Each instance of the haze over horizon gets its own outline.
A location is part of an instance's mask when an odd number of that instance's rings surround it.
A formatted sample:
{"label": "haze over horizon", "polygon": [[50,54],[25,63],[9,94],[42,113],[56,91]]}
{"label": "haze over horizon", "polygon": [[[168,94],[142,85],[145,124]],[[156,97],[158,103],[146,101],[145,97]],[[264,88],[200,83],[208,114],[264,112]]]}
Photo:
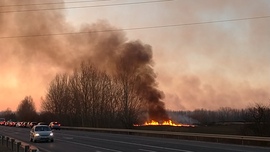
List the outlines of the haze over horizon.
{"label": "haze over horizon", "polygon": [[[57,73],[69,72],[81,62],[79,61],[89,55],[88,49],[99,49],[104,47],[110,35],[119,35],[117,42],[139,41],[146,45],[150,45],[153,53],[154,71],[157,75],[158,89],[164,92],[164,101],[166,109],[175,110],[191,110],[203,108],[213,110],[221,107],[244,108],[254,103],[261,103],[269,105],[270,99],[270,1],[264,0],[255,1],[251,0],[197,0],[183,1],[177,0],[157,2],[146,0],[139,1],[130,0],[126,1],[118,0],[91,2],[70,3],[71,1],[61,4],[62,0],[51,0],[46,2],[59,4],[33,5],[26,5],[45,3],[41,0],[31,0],[26,3],[22,1],[11,0],[9,1],[0,1],[0,61],[0,111],[8,109],[15,110],[20,102],[27,96],[32,96],[39,111],[40,108],[41,97],[45,97],[47,86]],[[85,34],[69,35],[50,35],[50,34],[79,32],[91,30],[104,31],[102,32],[88,35],[92,41],[84,41]],[[17,37],[19,36],[40,35],[48,35],[50,36],[38,37]],[[107,29],[124,29],[123,31],[111,32],[106,32]],[[19,12],[23,9],[29,9],[33,11]],[[32,9],[44,9],[48,10],[38,11]],[[101,55],[96,60],[103,60]],[[100,68],[108,68],[101,65]],[[63,7],[67,9],[58,9]]]}

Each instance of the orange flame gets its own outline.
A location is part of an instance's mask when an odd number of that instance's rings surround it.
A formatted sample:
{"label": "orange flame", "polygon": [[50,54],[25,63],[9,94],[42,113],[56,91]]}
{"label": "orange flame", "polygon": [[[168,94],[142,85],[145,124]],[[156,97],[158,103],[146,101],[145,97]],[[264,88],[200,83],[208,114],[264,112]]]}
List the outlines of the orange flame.
{"label": "orange flame", "polygon": [[157,122],[157,121],[152,120],[149,122],[145,122],[144,124],[140,125],[133,125],[136,126],[151,126],[149,125],[156,126],[160,125],[175,126],[181,126],[190,127],[194,127],[194,125],[182,124],[177,124],[172,122],[174,121],[170,120],[161,122]]}
{"label": "orange flame", "polygon": [[153,120],[150,122],[146,122],[142,125],[165,125],[176,126],[180,126],[183,124],[176,124],[172,122],[172,120],[165,121],[163,122],[158,122]]}

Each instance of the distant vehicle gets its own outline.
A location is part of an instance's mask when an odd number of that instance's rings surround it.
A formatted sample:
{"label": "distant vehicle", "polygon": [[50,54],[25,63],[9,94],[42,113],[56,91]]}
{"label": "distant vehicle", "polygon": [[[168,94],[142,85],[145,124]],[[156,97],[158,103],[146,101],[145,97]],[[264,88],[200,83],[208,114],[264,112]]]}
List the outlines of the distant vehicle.
{"label": "distant vehicle", "polygon": [[5,125],[5,121],[0,121],[0,125]]}
{"label": "distant vehicle", "polygon": [[36,125],[49,125],[49,123],[44,122],[40,122]]}
{"label": "distant vehicle", "polygon": [[60,130],[61,124],[57,122],[50,122],[49,127],[52,129]]}
{"label": "distant vehicle", "polygon": [[26,125],[26,127],[30,128],[30,123],[32,122],[27,122]]}
{"label": "distant vehicle", "polygon": [[21,127],[23,122],[16,122],[16,127]]}
{"label": "distant vehicle", "polygon": [[29,125],[30,129],[31,128],[38,124],[37,122],[30,122]]}
{"label": "distant vehicle", "polygon": [[30,142],[36,142],[41,141],[54,142],[54,136],[52,131],[49,126],[45,125],[35,125],[35,127],[34,125],[30,131]]}
{"label": "distant vehicle", "polygon": [[5,126],[15,127],[16,126],[16,122],[15,122],[11,120],[5,122]]}
{"label": "distant vehicle", "polygon": [[5,118],[0,118],[0,125],[5,125]]}
{"label": "distant vehicle", "polygon": [[21,127],[27,127],[27,123],[29,122],[22,122]]}

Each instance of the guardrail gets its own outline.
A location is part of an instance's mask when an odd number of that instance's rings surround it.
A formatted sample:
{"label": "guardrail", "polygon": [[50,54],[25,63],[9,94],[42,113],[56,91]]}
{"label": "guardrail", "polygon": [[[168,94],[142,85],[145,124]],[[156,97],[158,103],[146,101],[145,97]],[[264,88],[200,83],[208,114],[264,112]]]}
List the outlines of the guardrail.
{"label": "guardrail", "polygon": [[270,137],[247,136],[232,135],[212,134],[197,133],[179,132],[159,131],[142,130],[126,129],[119,129],[99,128],[78,127],[67,127],[63,126],[60,128],[68,130],[94,131],[98,132],[117,133],[133,135],[138,135],[151,136],[168,138],[185,139],[189,140],[208,141],[222,143],[229,143],[245,145],[264,146],[270,146]]}
{"label": "guardrail", "polygon": [[13,138],[6,136],[0,136],[1,138],[1,145],[6,147],[8,148],[13,152],[39,152],[38,148],[34,147],[36,146],[30,145],[28,144]]}

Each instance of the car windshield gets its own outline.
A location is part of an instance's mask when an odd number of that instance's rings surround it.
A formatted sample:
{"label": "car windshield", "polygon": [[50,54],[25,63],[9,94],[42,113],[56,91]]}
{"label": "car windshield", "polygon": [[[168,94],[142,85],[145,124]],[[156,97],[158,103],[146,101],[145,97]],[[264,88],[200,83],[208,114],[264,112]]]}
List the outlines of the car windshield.
{"label": "car windshield", "polygon": [[35,131],[50,131],[51,129],[49,127],[45,126],[37,126],[35,129]]}

